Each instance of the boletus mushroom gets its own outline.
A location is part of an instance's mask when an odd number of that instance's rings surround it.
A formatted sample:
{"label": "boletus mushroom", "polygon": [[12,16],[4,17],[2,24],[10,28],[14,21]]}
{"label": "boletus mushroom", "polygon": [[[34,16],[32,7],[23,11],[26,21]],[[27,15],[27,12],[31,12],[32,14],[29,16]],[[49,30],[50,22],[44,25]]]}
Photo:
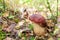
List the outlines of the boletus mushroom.
{"label": "boletus mushroom", "polygon": [[46,20],[45,19],[42,15],[38,14],[34,14],[30,16],[29,19],[33,22],[38,24],[44,27],[46,26]]}
{"label": "boletus mushroom", "polygon": [[46,32],[44,27],[46,26],[46,22],[44,17],[42,15],[36,14],[34,14],[29,17],[29,18],[32,22],[34,26],[33,28],[34,32],[37,36],[41,36],[45,35],[45,31]]}

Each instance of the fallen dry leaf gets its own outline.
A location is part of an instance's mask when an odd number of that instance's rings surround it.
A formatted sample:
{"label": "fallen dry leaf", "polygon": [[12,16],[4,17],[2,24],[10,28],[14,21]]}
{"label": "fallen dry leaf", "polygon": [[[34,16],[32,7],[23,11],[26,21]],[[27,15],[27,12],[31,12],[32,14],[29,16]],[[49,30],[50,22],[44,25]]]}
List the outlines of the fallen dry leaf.
{"label": "fallen dry leaf", "polygon": [[52,20],[48,19],[46,21],[48,27],[54,27],[54,24]]}
{"label": "fallen dry leaf", "polygon": [[13,30],[16,25],[17,24],[12,24],[7,28],[3,28],[3,30],[9,32],[13,31]]}
{"label": "fallen dry leaf", "polygon": [[18,23],[15,27],[15,29],[20,29],[20,26],[22,26],[24,22],[25,21],[22,21]]}
{"label": "fallen dry leaf", "polygon": [[15,40],[15,39],[8,37],[3,40]]}

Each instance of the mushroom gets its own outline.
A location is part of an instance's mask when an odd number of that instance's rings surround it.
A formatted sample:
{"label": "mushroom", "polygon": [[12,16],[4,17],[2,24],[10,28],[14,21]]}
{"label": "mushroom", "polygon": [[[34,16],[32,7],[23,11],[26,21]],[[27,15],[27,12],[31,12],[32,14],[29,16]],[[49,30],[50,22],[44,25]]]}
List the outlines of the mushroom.
{"label": "mushroom", "polygon": [[33,22],[43,26],[46,26],[46,22],[45,18],[41,15],[38,14],[34,14],[30,16],[29,19]]}
{"label": "mushroom", "polygon": [[34,27],[33,26],[34,33],[38,36],[44,36],[46,32],[44,27],[46,26],[46,22],[44,17],[42,15],[36,14],[31,15],[29,18],[32,22]]}

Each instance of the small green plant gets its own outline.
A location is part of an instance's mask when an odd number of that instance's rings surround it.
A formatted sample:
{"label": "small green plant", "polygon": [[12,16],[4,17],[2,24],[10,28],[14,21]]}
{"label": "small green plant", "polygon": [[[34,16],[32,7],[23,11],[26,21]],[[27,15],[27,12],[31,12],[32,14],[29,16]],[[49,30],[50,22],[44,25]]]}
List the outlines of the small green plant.
{"label": "small green plant", "polygon": [[54,15],[53,14],[50,4],[49,0],[47,0],[47,3],[48,7],[47,7],[49,10],[51,14],[51,18],[49,18],[53,20],[55,24],[57,24],[58,14],[58,0],[57,1],[57,10],[56,8],[57,12],[56,10],[56,16]]}
{"label": "small green plant", "polygon": [[5,11],[6,5],[5,4],[5,0],[0,0],[0,10]]}
{"label": "small green plant", "polygon": [[0,27],[0,40],[2,40],[6,37],[6,33],[2,31],[1,25]]}

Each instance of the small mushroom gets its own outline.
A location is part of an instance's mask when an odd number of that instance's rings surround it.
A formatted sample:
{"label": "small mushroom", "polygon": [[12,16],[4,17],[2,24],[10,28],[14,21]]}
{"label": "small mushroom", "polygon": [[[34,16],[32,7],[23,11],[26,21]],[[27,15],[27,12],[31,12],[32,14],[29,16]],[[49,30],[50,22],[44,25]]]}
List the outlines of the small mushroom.
{"label": "small mushroom", "polygon": [[44,17],[38,14],[33,14],[33,15],[28,18],[32,21],[32,22],[34,26],[33,28],[34,32],[37,36],[44,36],[46,31],[44,27],[46,26],[46,21]]}
{"label": "small mushroom", "polygon": [[38,14],[34,14],[30,16],[29,19],[33,22],[39,24],[43,26],[46,26],[46,22],[45,18],[41,15]]}

